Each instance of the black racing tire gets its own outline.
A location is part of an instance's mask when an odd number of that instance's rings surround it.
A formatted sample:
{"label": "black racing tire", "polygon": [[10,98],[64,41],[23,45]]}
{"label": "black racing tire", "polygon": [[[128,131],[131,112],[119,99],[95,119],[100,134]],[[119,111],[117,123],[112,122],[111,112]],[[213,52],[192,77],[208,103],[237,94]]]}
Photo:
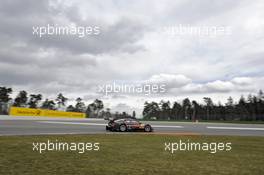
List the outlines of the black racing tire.
{"label": "black racing tire", "polygon": [[128,131],[127,130],[127,126],[125,124],[121,124],[119,127],[119,131],[122,132]]}
{"label": "black racing tire", "polygon": [[144,130],[146,132],[151,132],[152,130],[151,126],[149,125],[145,125]]}

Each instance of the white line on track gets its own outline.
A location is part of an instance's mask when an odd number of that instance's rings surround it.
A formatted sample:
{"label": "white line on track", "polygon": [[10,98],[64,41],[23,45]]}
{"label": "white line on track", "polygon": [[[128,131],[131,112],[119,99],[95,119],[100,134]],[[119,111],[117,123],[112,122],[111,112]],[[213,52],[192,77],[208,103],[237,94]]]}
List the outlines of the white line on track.
{"label": "white line on track", "polygon": [[[106,126],[106,124],[97,123],[77,122],[68,122],[52,121],[38,121],[38,123],[43,123],[58,124],[63,124],[82,125],[98,126]],[[161,125],[152,125],[152,127],[156,127],[169,128],[183,128],[183,126],[177,126]]]}
{"label": "white line on track", "polygon": [[104,119],[98,118],[74,118],[58,117],[47,117],[43,116],[39,117],[27,116],[4,116],[0,115],[0,120],[35,120],[33,121],[38,120],[48,120],[55,121],[53,120],[58,121],[104,121]]}
{"label": "white line on track", "polygon": [[156,127],[169,128],[183,128],[183,126],[176,126],[162,125],[150,125],[155,128]]}
{"label": "white line on track", "polygon": [[84,132],[68,132],[70,133],[66,132],[45,132],[41,133],[32,133],[16,134],[12,134],[14,133],[8,134],[10,133],[6,134],[0,134],[0,136],[12,136],[17,135],[15,136],[26,135],[65,135],[65,134],[69,135],[84,134],[96,134],[99,132],[92,133],[94,132],[88,132],[90,133]]}
{"label": "white line on track", "polygon": [[63,124],[78,125],[84,125],[99,126],[106,126],[106,124],[93,123],[89,123],[85,122],[86,123],[82,122],[61,122],[57,121],[59,122],[55,121],[38,121],[38,123],[44,123],[59,124]]}
{"label": "white line on track", "polygon": [[249,130],[260,131],[264,131],[264,128],[251,128],[237,127],[213,127],[207,126],[208,129],[213,129],[228,130]]}

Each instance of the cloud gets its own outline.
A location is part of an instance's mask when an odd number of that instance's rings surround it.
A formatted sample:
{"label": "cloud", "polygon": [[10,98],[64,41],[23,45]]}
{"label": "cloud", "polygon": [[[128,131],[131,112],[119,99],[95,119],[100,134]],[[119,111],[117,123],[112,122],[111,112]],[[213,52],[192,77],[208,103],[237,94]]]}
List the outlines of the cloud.
{"label": "cloud", "polygon": [[[27,43],[28,46],[50,49],[51,48],[60,50],[64,52],[66,51],[75,54],[99,54],[115,52],[135,52],[138,50],[145,49],[141,46],[134,43],[143,36],[144,29],[144,25],[138,21],[134,20],[131,16],[130,18],[120,16],[116,22],[111,24],[103,23],[103,19],[82,19],[79,7],[74,5],[67,5],[67,3],[62,1],[54,5],[48,1],[41,1],[39,2],[26,0],[22,3],[19,1],[13,1],[9,3],[2,3],[0,7],[4,10],[0,14],[1,23],[2,28],[0,32],[10,39],[16,37],[16,40]],[[36,35],[32,35],[33,27],[41,27],[49,25],[69,26],[71,24],[82,27],[92,26],[93,27],[97,26],[100,30],[100,34],[97,36],[88,36],[81,38],[74,36],[67,35],[51,36],[45,36],[41,38]],[[20,4],[22,8],[18,8]]]}
{"label": "cloud", "polygon": [[217,81],[211,82],[210,82],[205,85],[208,90],[211,91],[216,92],[214,91],[219,92],[226,92],[230,91],[234,89],[234,85],[230,82],[226,81],[215,80]]}
{"label": "cloud", "polygon": [[[236,77],[232,79],[224,81],[222,80],[217,80],[209,82],[201,83],[191,83],[186,85],[180,89],[176,89],[185,93],[207,94],[224,93],[228,93],[232,92],[237,93],[252,92],[256,92],[260,89],[264,88],[264,86],[260,86],[259,83],[262,81],[263,77],[257,77],[253,78],[245,77]],[[175,91],[176,90],[172,91],[175,92]]]}
{"label": "cloud", "polygon": [[129,105],[125,103],[119,103],[111,107],[111,112],[113,113],[118,112],[120,113],[125,112],[131,115],[132,115],[133,111],[135,111],[137,116],[137,117],[141,116],[141,112],[142,113],[140,109],[133,107],[132,107]]}
{"label": "cloud", "polygon": [[249,85],[253,83],[252,78],[246,77],[237,77],[235,79],[234,77],[231,81],[235,84],[240,85]]}
{"label": "cloud", "polygon": [[163,74],[153,75],[151,76],[149,80],[147,80],[147,82],[155,84],[165,84],[167,88],[171,87],[175,88],[184,86],[185,85],[191,82],[191,79],[190,79],[183,75],[170,74],[166,74],[162,73]]}
{"label": "cloud", "polygon": [[[62,92],[74,99],[77,95],[88,101],[94,98],[103,98],[110,103],[124,103],[130,106],[143,106],[144,100],[158,100],[164,98],[173,99],[187,96],[197,98],[210,95],[220,99],[230,95],[238,96],[242,94],[253,93],[264,88],[262,83],[264,79],[263,62],[264,51],[262,47],[264,43],[263,2],[259,0],[253,2],[248,0],[230,2],[226,0],[222,1],[212,1],[206,0],[194,2],[189,0],[185,1],[166,0],[162,3],[156,0],[150,1],[136,1],[132,3],[121,1],[92,1],[79,0],[75,1],[69,0],[62,1],[30,0],[21,1],[17,0],[0,1],[0,19],[1,23],[0,36],[0,86],[10,86],[17,90],[24,89],[31,91],[44,93],[47,97]],[[104,97],[96,91],[97,85],[115,82],[135,84],[140,83],[149,83],[166,84],[167,93],[159,96],[129,95],[115,94],[111,97]],[[49,24],[87,26],[100,26],[100,35],[81,38],[74,36],[52,36],[40,38],[32,34],[32,26],[45,26]],[[227,36],[204,37],[194,36],[171,36],[160,33],[158,29],[168,26],[173,26],[183,24],[196,27],[203,26],[229,26],[232,30],[232,34]]]}

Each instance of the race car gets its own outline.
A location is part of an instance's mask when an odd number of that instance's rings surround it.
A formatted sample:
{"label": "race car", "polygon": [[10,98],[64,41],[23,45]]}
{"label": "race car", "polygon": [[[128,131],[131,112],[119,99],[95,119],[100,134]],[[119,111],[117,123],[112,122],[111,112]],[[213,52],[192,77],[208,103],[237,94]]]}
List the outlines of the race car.
{"label": "race car", "polygon": [[152,132],[153,130],[152,126],[149,124],[144,124],[140,122],[137,120],[129,118],[126,118],[124,119],[110,120],[107,126],[106,125],[106,130],[109,131],[118,131],[122,132],[129,131],[139,131]]}

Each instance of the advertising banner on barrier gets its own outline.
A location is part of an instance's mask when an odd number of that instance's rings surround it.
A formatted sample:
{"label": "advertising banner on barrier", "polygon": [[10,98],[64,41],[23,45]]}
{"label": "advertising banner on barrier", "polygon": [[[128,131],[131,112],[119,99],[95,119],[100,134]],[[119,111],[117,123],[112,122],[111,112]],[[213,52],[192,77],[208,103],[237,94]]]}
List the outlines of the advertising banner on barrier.
{"label": "advertising banner on barrier", "polygon": [[39,109],[27,108],[15,107],[11,107],[10,110],[9,115],[14,116],[34,116],[39,117],[37,116],[46,117],[57,117],[80,118],[84,118],[86,117],[85,113],[71,112],[57,111],[53,110]]}

